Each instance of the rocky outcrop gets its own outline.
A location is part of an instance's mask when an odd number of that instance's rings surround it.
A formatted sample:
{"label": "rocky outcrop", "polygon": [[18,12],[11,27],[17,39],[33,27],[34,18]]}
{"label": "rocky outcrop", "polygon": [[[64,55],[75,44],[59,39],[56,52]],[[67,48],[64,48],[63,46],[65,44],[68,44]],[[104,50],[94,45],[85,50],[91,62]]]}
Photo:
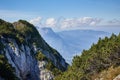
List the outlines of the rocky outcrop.
{"label": "rocky outcrop", "polygon": [[51,80],[55,77],[54,76],[50,71],[45,68],[45,65],[48,63],[45,61],[39,61],[40,76],[41,80]]}
{"label": "rocky outcrop", "polygon": [[112,80],[120,80],[120,74],[117,76]]}
{"label": "rocky outcrop", "polygon": [[[4,54],[8,61],[12,66],[15,70],[15,75],[21,80],[51,80],[55,77],[54,76],[50,70],[46,69],[45,65],[48,63],[47,60],[37,60],[36,57],[35,57],[38,51],[41,51],[46,57],[48,59],[53,63],[56,68],[62,71],[66,70],[68,65],[59,53],[48,45],[42,38],[38,33],[38,32],[33,25],[28,23],[28,22],[21,20],[13,24],[9,23],[6,22],[2,20],[2,22],[0,19],[0,29],[3,29],[3,30],[8,29],[3,27],[7,27],[6,24],[6,23],[11,25],[13,26],[9,29],[7,33],[3,33],[5,32],[1,30],[0,33],[0,54]],[[13,31],[14,29],[14,33],[11,29],[12,28]],[[2,25],[2,28],[1,27]]]}
{"label": "rocky outcrop", "polygon": [[13,67],[14,67],[16,71],[15,70],[15,74],[18,75],[16,76],[22,80],[24,80],[30,78],[31,80],[33,79],[37,80],[40,78],[36,75],[39,75],[38,71],[39,73],[39,70],[37,61],[31,54],[31,48],[29,46],[21,44],[23,45],[19,46],[18,45],[14,39],[6,38],[2,38],[1,40],[5,47],[3,51],[8,60],[8,61],[12,66]]}

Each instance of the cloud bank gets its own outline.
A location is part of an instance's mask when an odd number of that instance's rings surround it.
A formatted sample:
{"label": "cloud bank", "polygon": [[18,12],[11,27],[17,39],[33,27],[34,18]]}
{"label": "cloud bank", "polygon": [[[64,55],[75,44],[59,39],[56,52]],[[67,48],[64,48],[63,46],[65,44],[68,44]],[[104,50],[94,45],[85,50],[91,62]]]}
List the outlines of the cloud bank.
{"label": "cloud bank", "polygon": [[80,27],[83,26],[81,27],[88,26],[94,26],[100,23],[102,19],[89,17],[85,17],[81,18],[76,18],[68,19],[64,19],[61,24],[61,28],[67,28],[76,27]]}
{"label": "cloud bank", "polygon": [[[57,18],[59,19],[52,18],[48,18],[43,21],[45,22],[42,22],[42,17],[39,17],[35,18],[31,20],[30,19],[30,23],[31,23],[37,26],[40,26],[41,23],[44,27],[49,27],[53,28],[64,29],[74,28],[87,27],[99,26],[103,21],[103,20],[104,19],[89,17],[75,18]],[[109,21],[104,21],[105,22],[108,24],[106,25],[111,25],[111,24],[115,25],[117,25],[115,24],[120,25],[120,20],[116,19],[111,20]]]}

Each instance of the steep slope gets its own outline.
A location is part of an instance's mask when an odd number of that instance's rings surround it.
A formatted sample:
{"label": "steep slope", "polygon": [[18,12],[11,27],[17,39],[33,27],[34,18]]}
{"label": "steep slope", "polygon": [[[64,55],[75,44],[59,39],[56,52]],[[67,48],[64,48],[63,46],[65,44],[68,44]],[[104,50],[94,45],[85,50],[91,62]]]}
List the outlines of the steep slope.
{"label": "steep slope", "polygon": [[[37,27],[38,30],[41,35],[45,40],[46,42],[50,44],[50,46],[51,46],[61,53],[61,55],[65,58],[68,63],[71,63],[72,61],[73,56],[77,54],[80,54],[81,53],[83,49],[89,49],[93,42],[96,43],[99,38],[99,37],[103,37],[102,38],[106,36],[109,36],[110,34],[106,32],[102,31],[86,30],[71,30],[67,31],[55,32],[50,28],[41,28]],[[66,57],[67,55],[67,59]]]}
{"label": "steep slope", "polygon": [[[65,71],[66,70],[68,65],[59,53],[54,49],[49,46],[42,38],[39,34],[36,28],[31,24],[26,21],[22,20],[19,20],[19,21],[12,24],[8,22],[6,22],[0,19],[0,55],[3,55],[7,61],[7,63],[11,66],[10,68],[14,76],[15,75],[17,76],[11,80],[16,80],[16,77],[20,79],[21,80],[51,80],[54,78],[55,74],[59,74],[61,71]],[[5,72],[2,77],[2,75],[0,75],[0,78],[6,78],[4,75],[4,74],[8,74],[6,73]],[[12,79],[7,79],[10,80]],[[3,65],[2,63],[1,65]]]}
{"label": "steep slope", "polygon": [[97,44],[93,44],[89,50],[85,50],[83,51],[81,56],[75,56],[72,63],[72,66],[69,67],[68,71],[67,71],[55,79],[58,80],[114,80],[112,79],[117,80],[119,80],[120,78],[119,79],[120,73],[120,34],[117,36],[113,34],[112,35],[110,38],[106,37],[103,40],[100,38]]}

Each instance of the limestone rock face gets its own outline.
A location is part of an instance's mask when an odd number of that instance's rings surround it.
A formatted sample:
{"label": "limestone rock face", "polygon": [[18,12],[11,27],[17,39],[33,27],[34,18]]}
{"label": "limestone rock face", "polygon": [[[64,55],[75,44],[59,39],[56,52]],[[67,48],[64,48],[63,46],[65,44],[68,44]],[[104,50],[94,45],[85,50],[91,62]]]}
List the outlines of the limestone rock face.
{"label": "limestone rock face", "polygon": [[[66,70],[68,65],[59,53],[48,45],[42,38],[35,27],[31,24],[23,20],[18,21],[13,24],[6,22],[2,20],[0,20],[0,54],[4,54],[4,55],[8,61],[8,62],[15,70],[15,75],[21,80],[51,80],[55,77],[54,76],[50,70],[46,69],[45,65],[48,63],[47,60],[37,60],[35,56],[36,56],[37,52],[40,51],[44,54],[46,58],[50,60],[54,65],[58,69],[63,71]],[[10,24],[11,27],[7,29],[7,26],[8,28]],[[6,28],[4,28],[5,26]],[[5,31],[7,32],[4,32]]]}
{"label": "limestone rock face", "polygon": [[[31,80],[34,79],[38,80],[40,78],[36,75],[39,75],[38,71],[39,73],[39,70],[37,60],[32,56],[30,51],[31,51],[30,47],[26,45],[23,45],[23,44],[20,46],[18,46],[18,45],[14,39],[4,38],[0,41],[2,41],[5,47],[4,49],[4,53],[6,56],[8,60],[8,61],[12,66],[13,67],[15,68],[16,72],[15,72],[18,78],[19,77],[21,79],[26,79],[30,78]],[[10,41],[9,43],[6,41]]]}
{"label": "limestone rock face", "polygon": [[39,65],[40,73],[40,79],[43,80],[51,80],[55,77],[54,76],[50,71],[45,68],[45,65],[48,63],[45,61],[39,61]]}

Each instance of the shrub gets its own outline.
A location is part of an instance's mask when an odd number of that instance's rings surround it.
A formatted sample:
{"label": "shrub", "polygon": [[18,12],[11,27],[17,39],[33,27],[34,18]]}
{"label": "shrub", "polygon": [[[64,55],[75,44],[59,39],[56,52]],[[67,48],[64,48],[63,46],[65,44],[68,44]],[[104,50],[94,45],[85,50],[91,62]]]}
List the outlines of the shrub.
{"label": "shrub", "polygon": [[17,80],[19,79],[15,76],[14,72],[15,72],[14,68],[10,65],[6,59],[3,54],[0,54],[0,77],[1,77],[6,80]]}

